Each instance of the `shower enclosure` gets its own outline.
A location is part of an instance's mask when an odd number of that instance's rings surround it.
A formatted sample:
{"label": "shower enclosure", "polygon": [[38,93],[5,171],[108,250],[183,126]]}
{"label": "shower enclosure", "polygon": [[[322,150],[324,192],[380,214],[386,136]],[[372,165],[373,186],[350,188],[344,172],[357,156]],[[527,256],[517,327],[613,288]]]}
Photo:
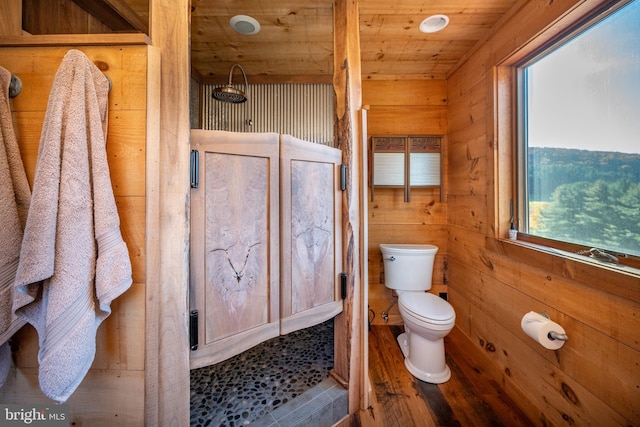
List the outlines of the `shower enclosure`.
{"label": "shower enclosure", "polygon": [[223,361],[268,339],[318,324],[335,316],[342,311],[341,271],[342,265],[341,222],[341,151],[334,148],[297,139],[288,135],[193,130],[191,139],[193,168],[191,200],[190,311],[192,316],[191,369]]}

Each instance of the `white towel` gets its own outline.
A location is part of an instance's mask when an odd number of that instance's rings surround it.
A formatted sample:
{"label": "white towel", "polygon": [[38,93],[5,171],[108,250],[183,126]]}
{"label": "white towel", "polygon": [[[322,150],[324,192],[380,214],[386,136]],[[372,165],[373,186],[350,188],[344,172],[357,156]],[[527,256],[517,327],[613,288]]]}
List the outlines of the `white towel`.
{"label": "white towel", "polygon": [[14,294],[14,281],[19,259],[21,245],[30,199],[30,190],[13,127],[9,98],[9,87],[11,79],[11,73],[0,66],[0,223],[0,387],[4,384],[11,365],[11,353],[8,342],[11,336],[26,322],[13,314],[12,305]]}
{"label": "white towel", "polygon": [[82,52],[71,49],[64,57],[55,77],[43,126],[30,207],[16,277],[16,295],[14,301],[14,311],[23,317],[37,329],[39,338],[39,383],[44,394],[60,403],[66,401],[79,385],[93,362],[96,349],[95,337],[98,325],[110,314],[110,303],[129,288],[132,282],[132,271],[127,247],[121,236],[119,219],[109,175],[106,150],[108,80]]}

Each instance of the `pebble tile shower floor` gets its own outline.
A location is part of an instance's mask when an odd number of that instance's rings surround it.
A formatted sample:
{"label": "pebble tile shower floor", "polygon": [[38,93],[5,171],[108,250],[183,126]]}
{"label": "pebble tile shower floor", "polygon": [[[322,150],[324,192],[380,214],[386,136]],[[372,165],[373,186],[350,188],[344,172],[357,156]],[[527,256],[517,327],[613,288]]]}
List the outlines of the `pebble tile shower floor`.
{"label": "pebble tile shower floor", "polygon": [[328,377],[334,361],[334,348],[333,319],[321,324],[272,339],[218,364],[191,371],[191,394],[190,398],[191,426],[219,426],[232,427],[245,426],[310,389]]}

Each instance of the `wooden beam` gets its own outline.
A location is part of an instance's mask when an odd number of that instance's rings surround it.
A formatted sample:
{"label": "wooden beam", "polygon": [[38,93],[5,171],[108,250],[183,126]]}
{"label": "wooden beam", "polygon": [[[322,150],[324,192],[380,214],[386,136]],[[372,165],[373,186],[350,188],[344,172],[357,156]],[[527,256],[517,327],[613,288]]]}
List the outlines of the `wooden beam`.
{"label": "wooden beam", "polygon": [[[261,74],[257,75],[247,75],[247,80],[249,84],[329,84],[333,82],[333,78],[332,75],[322,75],[318,74],[310,75],[276,75]],[[225,76],[208,76],[204,77],[194,69],[193,69],[201,78],[200,83],[205,84],[224,85],[228,84],[228,74]],[[234,83],[239,83],[238,76],[235,76]]]}
{"label": "wooden beam", "polygon": [[114,31],[139,31],[146,34],[149,34],[149,24],[142,19],[125,1],[119,0],[72,0],[79,6],[94,17],[102,22]]}
{"label": "wooden beam", "polygon": [[[188,256],[189,224],[188,210],[189,202],[189,156],[190,125],[189,120],[189,85],[190,81],[189,48],[189,22],[190,0],[151,0],[150,29],[153,46],[159,48],[161,55],[160,65],[161,75],[159,95],[159,137],[154,146],[147,148],[153,150],[153,156],[147,159],[147,177],[157,184],[152,188],[148,188],[147,197],[158,198],[154,208],[147,211],[147,239],[153,239],[155,244],[149,244],[147,257],[154,259],[148,263],[147,272],[152,275],[146,279],[150,291],[147,297],[147,342],[145,368],[145,425],[180,426],[189,425],[190,414],[189,393],[190,387],[189,364],[188,309],[188,284],[189,260]],[[149,271],[155,265],[156,271]]]}
{"label": "wooden beam", "polygon": [[117,34],[109,33],[107,34],[63,34],[6,36],[0,35],[0,46],[7,47],[51,46],[53,47],[68,46],[97,46],[120,45],[148,45],[152,43],[147,35],[139,33],[119,33]]}
{"label": "wooden beam", "polygon": [[354,0],[334,0],[334,88],[336,95],[336,136],[337,148],[342,150],[343,162],[347,168],[347,187],[343,197],[343,241],[344,271],[347,275],[347,297],[344,302],[344,311],[335,319],[335,354],[334,373],[349,383],[349,414],[355,413],[361,407],[363,383],[363,336],[362,297],[361,268],[363,250],[360,237],[360,204],[361,196],[360,173],[363,157],[360,142],[359,117],[358,113],[362,106],[358,3]]}

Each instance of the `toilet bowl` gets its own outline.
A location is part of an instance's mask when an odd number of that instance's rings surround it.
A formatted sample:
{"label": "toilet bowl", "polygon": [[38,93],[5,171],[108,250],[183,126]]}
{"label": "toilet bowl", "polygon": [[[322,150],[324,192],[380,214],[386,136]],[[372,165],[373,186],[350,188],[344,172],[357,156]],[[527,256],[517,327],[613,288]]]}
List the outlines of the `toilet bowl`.
{"label": "toilet bowl", "polygon": [[423,381],[436,384],[446,382],[452,376],[445,360],[444,337],[450,332],[455,323],[455,312],[452,306],[445,300],[425,291],[431,288],[433,264],[438,247],[431,245],[387,244],[380,244],[383,257],[386,287],[397,292],[400,313],[404,323],[405,332],[398,336],[398,342],[405,358],[405,366],[413,376]]}

